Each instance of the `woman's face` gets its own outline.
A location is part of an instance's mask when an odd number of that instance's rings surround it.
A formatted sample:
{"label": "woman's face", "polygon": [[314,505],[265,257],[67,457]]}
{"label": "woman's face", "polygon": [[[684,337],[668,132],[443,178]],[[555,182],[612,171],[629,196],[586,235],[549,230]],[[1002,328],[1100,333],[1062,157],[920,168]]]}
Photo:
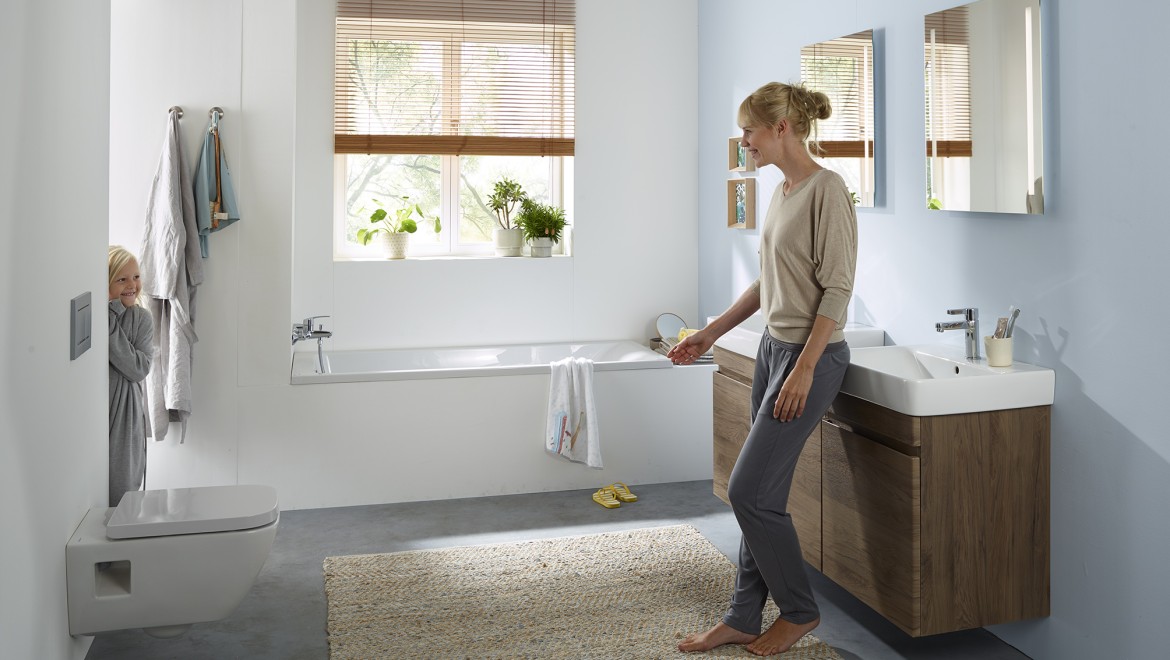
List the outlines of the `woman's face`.
{"label": "woman's face", "polygon": [[110,285],[109,300],[120,299],[125,307],[130,307],[135,304],[139,290],[141,277],[137,260],[131,259],[118,271]]}
{"label": "woman's face", "polygon": [[758,167],[770,164],[777,164],[778,160],[781,128],[777,127],[748,126],[743,128],[743,136],[740,143],[746,148]]}

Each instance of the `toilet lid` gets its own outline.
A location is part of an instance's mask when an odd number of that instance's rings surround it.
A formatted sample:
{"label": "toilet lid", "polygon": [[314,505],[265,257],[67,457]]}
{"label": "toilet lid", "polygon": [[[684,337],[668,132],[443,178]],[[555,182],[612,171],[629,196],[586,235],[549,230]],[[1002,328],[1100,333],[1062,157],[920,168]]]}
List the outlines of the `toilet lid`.
{"label": "toilet lid", "polygon": [[255,485],[218,486],[126,492],[106,525],[106,536],[110,539],[123,539],[243,530],[267,525],[277,520],[279,512],[275,489],[269,486]]}

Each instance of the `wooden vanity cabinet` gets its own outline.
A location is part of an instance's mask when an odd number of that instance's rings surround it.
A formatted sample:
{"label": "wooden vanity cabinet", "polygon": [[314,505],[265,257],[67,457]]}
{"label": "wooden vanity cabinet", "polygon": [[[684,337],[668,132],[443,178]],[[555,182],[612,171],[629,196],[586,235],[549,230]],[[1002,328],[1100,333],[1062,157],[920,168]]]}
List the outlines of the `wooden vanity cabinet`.
{"label": "wooden vanity cabinet", "polygon": [[[713,457],[714,494],[727,503],[728,480],[750,429],[751,385],[754,372],[754,360],[716,346],[714,353],[720,371],[714,374],[713,406],[714,410]],[[789,511],[792,516],[805,560],[817,569],[821,570],[821,463],[820,428],[809,437],[798,461],[789,500]]]}
{"label": "wooden vanity cabinet", "polygon": [[[840,394],[805,446],[797,467],[789,503],[806,561],[910,635],[923,636],[1049,615],[1050,406],[931,417],[908,416],[846,394]],[[748,432],[753,360],[716,347],[714,383],[714,493],[727,502],[727,481]]]}
{"label": "wooden vanity cabinet", "polygon": [[933,417],[911,417],[844,394],[840,394],[822,422],[822,572],[914,637],[1045,616],[1049,615],[1049,406]]}

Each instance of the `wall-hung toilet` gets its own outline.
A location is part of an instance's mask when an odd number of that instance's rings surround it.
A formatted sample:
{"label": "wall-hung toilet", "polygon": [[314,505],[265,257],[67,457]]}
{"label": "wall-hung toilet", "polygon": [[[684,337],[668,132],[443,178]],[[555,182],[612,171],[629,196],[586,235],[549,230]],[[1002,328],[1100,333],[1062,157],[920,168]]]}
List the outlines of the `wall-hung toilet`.
{"label": "wall-hung toilet", "polygon": [[275,489],[255,484],[128,492],[116,508],[91,508],[68,542],[66,550],[69,632],[78,635],[140,627],[159,637],[181,635],[191,624],[225,619],[245,597],[266,560],[277,531],[279,512]]}

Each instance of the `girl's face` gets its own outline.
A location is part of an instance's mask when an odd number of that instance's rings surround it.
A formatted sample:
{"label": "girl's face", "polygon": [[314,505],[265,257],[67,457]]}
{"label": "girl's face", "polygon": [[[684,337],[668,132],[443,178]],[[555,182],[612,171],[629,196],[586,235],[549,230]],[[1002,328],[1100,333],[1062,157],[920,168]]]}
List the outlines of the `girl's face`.
{"label": "girl's face", "polygon": [[109,300],[120,299],[125,307],[135,306],[140,287],[141,277],[137,260],[131,259],[116,274],[110,285]]}

